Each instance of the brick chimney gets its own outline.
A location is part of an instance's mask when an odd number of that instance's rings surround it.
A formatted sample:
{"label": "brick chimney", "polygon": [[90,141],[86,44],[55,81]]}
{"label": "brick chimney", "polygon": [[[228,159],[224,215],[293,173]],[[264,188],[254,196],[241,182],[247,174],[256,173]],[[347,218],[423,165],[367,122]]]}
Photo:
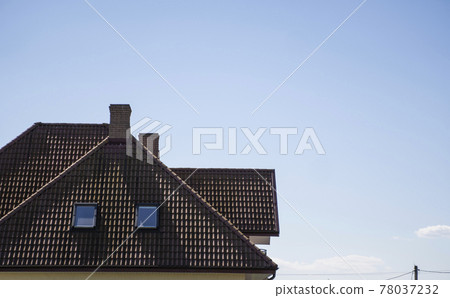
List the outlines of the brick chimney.
{"label": "brick chimney", "polygon": [[151,152],[157,157],[159,158],[159,134],[157,133],[140,133],[139,136],[139,141]]}
{"label": "brick chimney", "polygon": [[112,104],[109,106],[110,112],[110,116],[109,135],[110,139],[117,140],[121,140],[125,141],[127,136],[126,132],[130,127],[130,118],[132,110],[129,104]]}

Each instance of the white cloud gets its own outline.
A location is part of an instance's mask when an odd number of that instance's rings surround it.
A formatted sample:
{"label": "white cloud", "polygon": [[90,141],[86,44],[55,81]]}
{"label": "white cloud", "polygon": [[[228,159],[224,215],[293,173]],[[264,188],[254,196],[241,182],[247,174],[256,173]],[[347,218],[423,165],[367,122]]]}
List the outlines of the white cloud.
{"label": "white cloud", "polygon": [[420,229],[415,232],[418,237],[423,238],[450,238],[450,226],[444,225],[437,225],[433,226],[430,226],[423,228]]}
{"label": "white cloud", "polygon": [[339,273],[355,273],[354,271],[347,263],[351,264],[351,266],[361,273],[372,273],[386,270],[387,268],[383,261],[380,258],[357,255],[349,255],[344,257],[345,262],[339,257],[334,257],[314,260],[312,263],[301,263],[296,261],[292,262],[277,258],[272,258],[279,266],[283,273],[310,274],[321,274],[326,273],[330,274]]}

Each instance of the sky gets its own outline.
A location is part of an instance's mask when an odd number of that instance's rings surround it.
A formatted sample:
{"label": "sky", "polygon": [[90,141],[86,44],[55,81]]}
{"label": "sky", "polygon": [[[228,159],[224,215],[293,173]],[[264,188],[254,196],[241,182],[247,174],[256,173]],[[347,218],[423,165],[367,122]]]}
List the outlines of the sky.
{"label": "sky", "polygon": [[[171,150],[161,158],[170,167],[226,167],[275,169],[280,221],[280,237],[273,238],[267,254],[280,265],[276,279],[384,279],[410,272],[415,264],[419,266],[421,279],[450,279],[450,274],[434,274],[426,271],[450,271],[450,160],[448,153],[450,142],[450,18],[450,3],[446,1],[408,1],[368,0],[355,11],[362,1],[351,0],[333,1],[113,1],[4,1],[0,2],[0,148],[36,122],[59,123],[109,123],[109,104],[126,103],[132,106],[132,124],[146,117],[170,125]],[[203,150],[198,156],[192,153],[194,128],[223,128],[224,150]],[[326,154],[319,154],[314,146],[300,155],[294,154],[306,128],[312,127]],[[259,128],[267,128],[259,140],[268,153],[259,155],[254,147],[247,155],[241,151],[249,143],[241,128],[255,132]],[[288,154],[280,154],[280,137],[269,134],[270,128],[297,128],[298,134],[288,137]],[[229,128],[237,128],[237,154],[229,154],[227,148]],[[273,94],[274,90],[287,78],[286,82]],[[214,141],[213,136],[207,136],[204,141]],[[400,278],[409,279],[410,273]],[[252,113],[267,98],[264,104]]]}

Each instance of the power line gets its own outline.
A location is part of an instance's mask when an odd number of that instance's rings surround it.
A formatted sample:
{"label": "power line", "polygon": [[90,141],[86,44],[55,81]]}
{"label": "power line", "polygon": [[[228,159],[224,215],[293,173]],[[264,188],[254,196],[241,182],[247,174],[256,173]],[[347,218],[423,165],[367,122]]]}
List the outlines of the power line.
{"label": "power line", "polygon": [[[359,275],[356,273],[289,273],[285,274],[276,274],[279,275],[299,275],[312,276],[331,275],[337,275],[335,276],[343,275],[341,276],[348,275],[346,276]],[[360,274],[367,275],[377,275],[390,274],[394,274],[403,273],[401,272],[370,272],[368,273],[362,273]]]}
{"label": "power line", "polygon": [[[406,272],[406,273],[392,271],[388,272],[373,272],[361,273],[359,274],[366,275],[376,275],[393,274],[397,274],[401,273],[402,274],[386,279],[390,280],[402,277],[411,274],[410,279],[415,279],[415,271],[416,270],[421,272],[429,273],[446,274],[450,274],[450,270],[426,270],[420,269],[420,270],[415,266],[415,270]],[[276,274],[279,276],[350,276],[359,275],[356,273],[288,273],[284,274]]]}
{"label": "power line", "polygon": [[441,271],[425,270],[421,269],[420,271],[422,272],[431,273],[448,274],[450,274],[450,271]]}
{"label": "power line", "polygon": [[398,278],[409,274],[413,272],[414,271],[409,271],[409,272],[396,276],[389,278],[386,280],[390,280]]}
{"label": "power line", "polygon": [[390,280],[398,278],[399,278],[408,274],[411,274],[411,278],[412,280],[414,276],[414,280],[418,280],[418,275],[419,271],[422,272],[428,273],[445,274],[450,274],[450,270],[440,270],[442,271],[434,270],[427,270],[419,269],[417,265],[415,265],[413,270],[409,272],[387,279]]}

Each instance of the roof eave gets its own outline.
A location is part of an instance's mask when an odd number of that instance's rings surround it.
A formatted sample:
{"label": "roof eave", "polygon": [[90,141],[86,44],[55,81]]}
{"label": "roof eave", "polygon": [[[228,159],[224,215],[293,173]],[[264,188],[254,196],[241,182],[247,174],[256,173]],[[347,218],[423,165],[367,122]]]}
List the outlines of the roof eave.
{"label": "roof eave", "polygon": [[[133,266],[125,267],[115,266],[111,267],[103,266],[95,272],[156,272],[201,273],[250,273],[273,274],[278,270],[278,267],[274,268],[225,268],[203,268],[181,267],[155,267]],[[27,266],[4,266],[0,267],[0,272],[72,272],[92,272],[98,268],[95,266]]]}

